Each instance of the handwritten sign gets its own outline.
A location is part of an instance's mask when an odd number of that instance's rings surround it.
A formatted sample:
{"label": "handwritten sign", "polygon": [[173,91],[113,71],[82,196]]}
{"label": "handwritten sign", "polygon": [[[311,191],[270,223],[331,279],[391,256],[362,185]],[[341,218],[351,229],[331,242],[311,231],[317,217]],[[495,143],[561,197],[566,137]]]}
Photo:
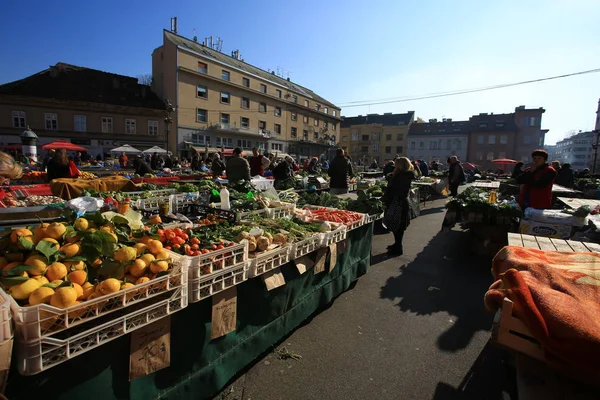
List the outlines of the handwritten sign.
{"label": "handwritten sign", "polygon": [[211,340],[225,335],[236,330],[237,316],[237,290],[235,286],[224,291],[215,294],[212,298],[213,302],[212,313],[211,336]]}
{"label": "handwritten sign", "polygon": [[330,254],[330,261],[329,272],[331,273],[334,268],[335,268],[337,261],[337,244],[335,243],[329,246]]}
{"label": "handwritten sign", "polygon": [[294,260],[294,262],[300,274],[303,274],[308,269],[314,266],[314,262],[306,255]]}
{"label": "handwritten sign", "polygon": [[286,284],[284,277],[279,268],[272,270],[267,272],[261,276],[265,284],[268,291],[284,285]]}
{"label": "handwritten sign", "polygon": [[153,373],[170,365],[170,328],[171,318],[169,316],[137,330],[131,333],[130,364],[129,380],[131,380]]}
{"label": "handwritten sign", "polygon": [[326,248],[320,248],[317,252],[316,256],[316,260],[314,270],[314,274],[318,274],[319,273],[324,272],[325,268],[326,257],[328,249]]}

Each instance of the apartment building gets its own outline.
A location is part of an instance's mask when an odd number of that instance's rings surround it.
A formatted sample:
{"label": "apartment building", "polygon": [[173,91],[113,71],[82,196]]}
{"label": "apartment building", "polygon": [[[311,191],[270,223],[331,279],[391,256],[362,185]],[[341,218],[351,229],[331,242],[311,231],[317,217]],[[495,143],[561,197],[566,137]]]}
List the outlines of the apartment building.
{"label": "apartment building", "polygon": [[238,50],[229,57],[216,49],[178,35],[174,32],[165,30],[163,34],[163,44],[154,50],[152,56],[153,89],[162,99],[167,99],[174,105],[175,111],[172,115],[176,133],[169,138],[169,146],[182,155],[189,155],[194,151],[215,151],[237,147],[248,150],[256,146],[264,151],[293,154],[302,157],[321,155],[336,143],[340,126],[340,108],[308,89],[275,74],[258,68],[243,61]]}
{"label": "apartment building", "polygon": [[407,155],[412,160],[424,160],[429,163],[434,160],[445,165],[447,158],[452,156],[456,156],[461,160],[465,160],[467,156],[469,133],[469,125],[468,121],[452,121],[452,119],[443,119],[440,121],[431,118],[427,124],[418,119],[409,129]]}
{"label": "apartment building", "polygon": [[155,146],[165,146],[165,104],[152,92],[150,87],[139,84],[136,78],[129,77],[59,62],[45,70],[20,80],[5,84],[0,86],[0,150],[21,151],[20,134],[28,127],[38,135],[38,147],[57,140],[65,140],[85,147],[92,156],[109,153],[111,149],[124,144],[129,144],[142,150]]}
{"label": "apartment building", "polygon": [[414,120],[414,111],[401,114],[386,113],[382,114],[369,114],[365,116],[343,117],[339,145],[346,150],[355,161],[359,160],[365,164],[369,164],[374,160],[380,163],[393,158],[397,155],[404,156],[406,152],[406,142],[409,129]]}
{"label": "apartment building", "polygon": [[558,141],[555,146],[546,146],[546,150],[549,152],[549,161],[556,160],[562,163],[570,163],[573,170],[581,170],[585,168],[593,169],[594,155],[595,151],[593,147],[595,140],[595,134],[592,130],[587,132],[579,132],[565,139]]}

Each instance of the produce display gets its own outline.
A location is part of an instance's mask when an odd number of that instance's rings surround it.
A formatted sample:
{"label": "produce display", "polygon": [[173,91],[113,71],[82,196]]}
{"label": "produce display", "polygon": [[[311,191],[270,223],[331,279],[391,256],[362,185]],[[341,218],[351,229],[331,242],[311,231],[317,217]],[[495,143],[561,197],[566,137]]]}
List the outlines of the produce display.
{"label": "produce display", "polygon": [[0,208],[25,207],[30,207],[44,205],[62,205],[66,202],[62,198],[54,196],[39,196],[37,195],[29,196],[21,200],[17,199],[12,193],[10,193],[4,197],[0,203]]}
{"label": "produce display", "polygon": [[[220,250],[232,245],[234,243],[227,243],[222,239],[218,238],[217,235],[213,234],[205,229],[183,229],[179,227],[171,229],[163,229],[159,228],[154,231],[160,241],[163,245],[165,249],[173,251],[176,253],[192,257],[208,253],[215,250]],[[139,240],[147,240],[147,235]],[[150,233],[154,232],[151,229]]]}
{"label": "produce display", "polygon": [[468,187],[461,193],[446,204],[447,209],[455,211],[460,211],[479,212],[483,213],[501,215],[505,217],[522,217],[523,213],[513,196],[508,196],[504,195],[496,196],[496,201],[489,201],[493,196],[489,190],[471,187]]}
{"label": "produce display", "polygon": [[[347,203],[346,209],[352,211],[369,215],[378,215],[384,212],[383,202],[380,199],[383,194],[380,188],[379,191],[374,191],[366,190],[368,191],[359,190],[357,193],[358,198],[355,200],[349,200]],[[381,196],[375,196],[380,194],[381,192]]]}
{"label": "produce display", "polygon": [[326,208],[319,208],[315,209],[307,209],[303,210],[304,214],[312,221],[324,221],[337,223],[341,223],[345,225],[350,225],[363,219],[365,215],[354,212],[345,210],[332,209]]}
{"label": "produce display", "polygon": [[90,180],[93,179],[97,179],[98,177],[94,174],[90,172],[85,171],[81,171],[80,176],[79,174],[78,179],[86,179]]}

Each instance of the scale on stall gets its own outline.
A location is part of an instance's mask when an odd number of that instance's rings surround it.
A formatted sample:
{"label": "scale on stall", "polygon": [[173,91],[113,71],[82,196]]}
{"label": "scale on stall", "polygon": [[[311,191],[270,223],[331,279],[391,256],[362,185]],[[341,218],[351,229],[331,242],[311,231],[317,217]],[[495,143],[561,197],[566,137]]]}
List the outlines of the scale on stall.
{"label": "scale on stall", "polygon": [[329,183],[324,179],[320,177],[309,177],[308,181],[309,185],[307,186],[314,186],[318,189],[328,189],[329,187]]}

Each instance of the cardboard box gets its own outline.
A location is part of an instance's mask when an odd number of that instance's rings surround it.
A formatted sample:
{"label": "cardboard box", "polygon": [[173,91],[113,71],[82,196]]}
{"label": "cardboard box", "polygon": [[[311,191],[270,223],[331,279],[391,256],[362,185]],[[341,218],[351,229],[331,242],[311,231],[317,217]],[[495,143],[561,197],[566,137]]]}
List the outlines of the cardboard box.
{"label": "cardboard box", "polygon": [[525,234],[561,239],[570,239],[572,235],[572,231],[573,227],[569,225],[552,224],[546,223],[542,223],[534,221],[522,219],[520,223],[519,230],[520,234]]}

